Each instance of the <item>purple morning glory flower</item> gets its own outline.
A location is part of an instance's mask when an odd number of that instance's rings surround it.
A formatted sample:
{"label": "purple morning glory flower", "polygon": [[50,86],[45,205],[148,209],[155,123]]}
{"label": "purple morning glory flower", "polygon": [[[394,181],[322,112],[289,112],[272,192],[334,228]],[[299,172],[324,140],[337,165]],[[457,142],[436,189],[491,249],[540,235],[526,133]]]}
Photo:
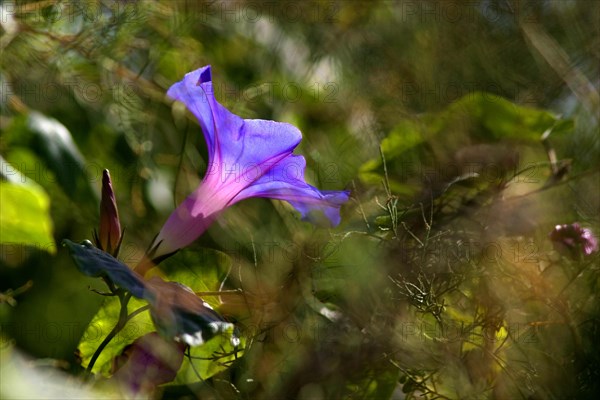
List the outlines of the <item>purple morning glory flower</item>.
{"label": "purple morning glory flower", "polygon": [[556,225],[555,227],[549,236],[555,247],[559,251],[566,254],[569,254],[572,258],[577,259],[579,254],[583,253],[586,257],[599,250],[598,240],[594,236],[591,230],[587,228],[583,228],[577,223],[570,224]]}
{"label": "purple morning glory flower", "polygon": [[210,66],[206,66],[185,75],[183,80],[171,86],[167,93],[171,98],[183,102],[199,121],[208,147],[208,169],[200,186],[174,210],[153,243],[151,256],[156,260],[190,244],[202,234],[222,210],[244,199],[252,197],[264,197],[287,201],[299,211],[305,220],[309,220],[321,211],[332,226],[336,226],[340,221],[339,207],[349,199],[349,191],[321,191],[305,182],[304,173],[306,164],[303,156],[291,154],[301,140],[301,132],[291,124],[266,120],[244,119],[232,113],[216,101],[214,97]]}

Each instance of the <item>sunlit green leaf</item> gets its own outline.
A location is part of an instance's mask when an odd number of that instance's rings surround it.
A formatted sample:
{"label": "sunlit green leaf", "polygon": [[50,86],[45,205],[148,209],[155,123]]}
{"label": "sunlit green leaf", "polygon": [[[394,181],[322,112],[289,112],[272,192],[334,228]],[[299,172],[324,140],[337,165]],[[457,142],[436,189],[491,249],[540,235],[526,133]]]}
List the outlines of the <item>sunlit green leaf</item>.
{"label": "sunlit green leaf", "polygon": [[233,347],[230,339],[234,333],[233,327],[228,331],[209,340],[205,345],[190,348],[189,358],[185,358],[181,368],[172,384],[188,384],[209,378],[214,375],[225,370],[238,358],[242,356],[245,343],[243,340],[237,349]]}
{"label": "sunlit green leaf", "polygon": [[[196,251],[184,250],[165,262],[164,268],[166,272],[164,277],[166,280],[179,282],[189,287],[196,293],[218,291],[231,266],[231,258],[224,253],[211,249],[203,248]],[[231,338],[234,333],[232,328],[223,333],[212,338],[206,344],[190,348],[191,364],[189,358],[185,358],[182,366],[173,384],[186,384],[200,381],[198,375],[203,379],[206,379],[228,368],[230,363],[243,354],[241,350],[245,345],[244,339],[237,350],[231,345]],[[218,310],[219,301],[217,296],[202,296],[205,301]]]}
{"label": "sunlit green leaf", "polygon": [[547,111],[519,105],[501,97],[487,93],[477,92],[466,96],[450,106],[440,117],[444,118],[457,113],[469,118],[474,122],[471,126],[473,127],[472,135],[488,140],[514,139],[538,142],[545,130],[550,128],[558,121],[557,117]]}
{"label": "sunlit green leaf", "polygon": [[[79,343],[78,347],[82,361],[82,367],[87,367],[93,355],[102,342],[111,331],[117,323],[121,306],[117,297],[111,297],[105,301],[86,329]],[[124,347],[130,344],[139,337],[151,332],[155,331],[149,312],[146,310],[130,319],[125,326],[109,343],[104,349],[96,361],[92,370],[93,373],[100,373],[105,376],[110,376],[111,372],[112,360],[123,351]],[[138,309],[147,305],[146,301],[131,298],[128,305],[128,314],[130,314]]]}
{"label": "sunlit green leaf", "polygon": [[36,185],[30,184],[25,185],[6,182],[0,182],[0,243],[24,244],[38,247],[52,253],[56,253],[56,247],[52,235],[52,222],[49,212],[49,201],[48,197],[42,188]]}

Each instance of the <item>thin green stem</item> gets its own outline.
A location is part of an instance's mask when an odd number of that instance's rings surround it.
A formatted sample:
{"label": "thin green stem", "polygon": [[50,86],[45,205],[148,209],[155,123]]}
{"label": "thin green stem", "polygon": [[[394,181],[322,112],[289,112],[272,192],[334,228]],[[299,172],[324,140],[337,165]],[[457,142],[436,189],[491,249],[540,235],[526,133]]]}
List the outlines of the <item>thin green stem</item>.
{"label": "thin green stem", "polygon": [[119,315],[119,319],[116,325],[111,331],[105,338],[99,346],[93,355],[86,369],[86,373],[90,374],[98,358],[104,349],[110,342],[124,327],[129,319],[127,311],[127,306],[129,301],[131,297],[130,293],[117,290],[116,293],[118,296],[120,301],[121,307]]}

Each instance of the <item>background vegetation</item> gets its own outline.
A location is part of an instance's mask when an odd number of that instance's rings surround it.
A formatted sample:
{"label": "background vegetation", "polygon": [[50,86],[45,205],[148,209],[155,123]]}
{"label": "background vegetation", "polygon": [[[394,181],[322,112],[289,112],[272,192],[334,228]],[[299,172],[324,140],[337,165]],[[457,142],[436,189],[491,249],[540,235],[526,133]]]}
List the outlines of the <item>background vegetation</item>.
{"label": "background vegetation", "polygon": [[[307,158],[307,180],[322,189],[351,189],[353,199],[342,208],[342,225],[332,230],[301,222],[287,204],[259,198],[232,206],[192,247],[172,258],[165,269],[187,271],[219,288],[241,289],[241,294],[208,299],[242,330],[245,354],[206,380],[162,388],[154,395],[166,398],[520,398],[596,398],[600,390],[600,317],[598,255],[556,251],[548,235],[555,225],[578,222],[598,234],[600,139],[598,132],[600,44],[600,3],[593,1],[308,1],[304,2],[100,1],[43,1],[2,2],[0,49],[2,180],[0,254],[1,389],[3,398],[31,397],[98,396],[81,390],[105,390],[84,384],[76,350],[88,325],[105,299],[87,288],[103,289],[100,281],[80,275],[59,241],[90,239],[97,222],[102,168],[111,170],[125,237],[119,259],[132,266],[139,259],[174,207],[198,185],[206,167],[206,147],[198,123],[165,96],[167,88],[191,70],[211,63],[217,99],[240,116],[291,122],[304,132],[298,152]],[[122,337],[123,345],[137,337],[134,331]]]}

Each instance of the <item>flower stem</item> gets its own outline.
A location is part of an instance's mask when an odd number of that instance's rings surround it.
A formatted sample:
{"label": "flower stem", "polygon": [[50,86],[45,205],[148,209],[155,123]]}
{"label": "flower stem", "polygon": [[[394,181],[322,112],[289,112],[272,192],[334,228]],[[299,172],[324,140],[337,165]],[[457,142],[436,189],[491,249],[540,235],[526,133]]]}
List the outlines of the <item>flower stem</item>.
{"label": "flower stem", "polygon": [[99,346],[93,355],[86,369],[86,373],[90,374],[92,370],[94,365],[101,353],[104,349],[110,342],[124,327],[129,319],[128,317],[127,308],[128,303],[131,297],[130,293],[118,289],[114,292],[119,298],[121,306],[119,315],[119,319],[116,325],[111,331],[105,338]]}

